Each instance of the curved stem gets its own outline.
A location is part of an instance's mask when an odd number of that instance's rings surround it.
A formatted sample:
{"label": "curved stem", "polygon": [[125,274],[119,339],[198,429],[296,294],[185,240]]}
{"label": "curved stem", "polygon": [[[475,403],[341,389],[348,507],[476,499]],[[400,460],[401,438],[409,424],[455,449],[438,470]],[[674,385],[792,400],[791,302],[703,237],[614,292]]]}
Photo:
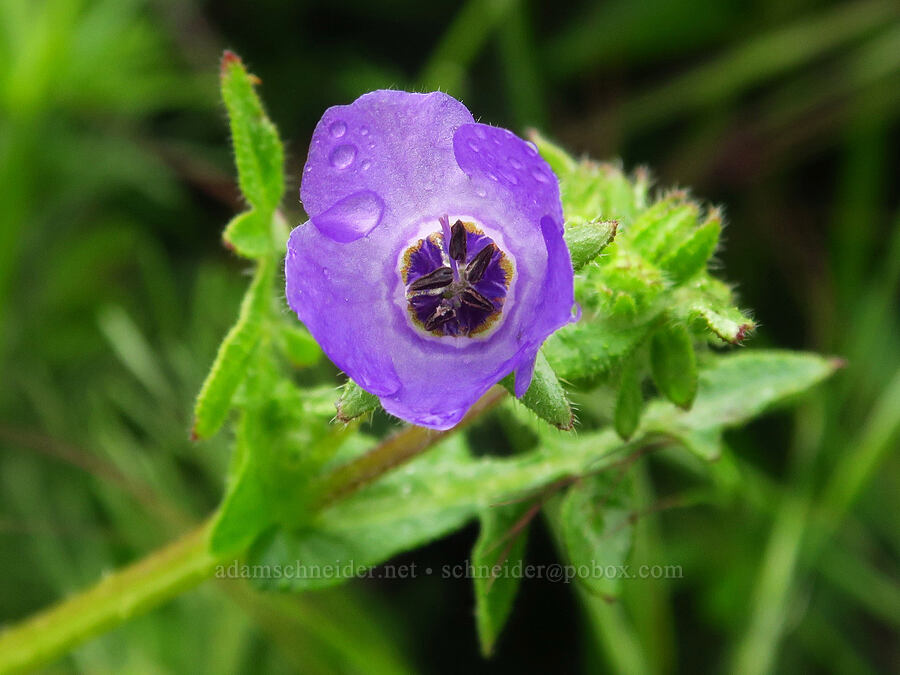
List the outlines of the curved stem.
{"label": "curved stem", "polygon": [[[197,529],[141,560],[106,577],[94,586],[0,633],[0,674],[30,669],[52,660],[77,645],[138,615],[151,609],[209,578],[217,565],[236,556],[234,551],[220,557],[209,554],[207,539],[214,520],[214,515]],[[447,435],[455,432],[499,403],[506,394],[502,388],[494,388],[478,401],[460,423],[450,431],[436,432],[419,427],[408,427],[381,442],[368,452],[340,467],[324,478],[322,496],[318,504],[321,508],[346,496],[428,449]]]}

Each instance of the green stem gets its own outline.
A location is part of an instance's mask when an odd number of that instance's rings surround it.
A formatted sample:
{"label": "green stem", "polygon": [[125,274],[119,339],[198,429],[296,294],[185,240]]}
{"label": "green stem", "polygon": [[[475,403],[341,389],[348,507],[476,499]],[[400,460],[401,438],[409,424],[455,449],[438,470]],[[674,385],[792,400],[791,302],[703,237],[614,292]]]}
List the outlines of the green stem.
{"label": "green stem", "polygon": [[[155,607],[209,578],[224,559],[209,554],[207,540],[214,518],[210,518],[205,524],[145,558],[105,578],[94,586],[0,633],[0,674],[32,669],[50,661],[83,642]],[[344,497],[425,451],[447,435],[457,431],[498,404],[507,393],[502,388],[494,388],[478,401],[460,423],[451,430],[436,432],[418,427],[408,427],[388,438],[368,452],[338,468],[325,478],[320,506],[324,506]],[[226,557],[231,560],[235,554],[232,550]]]}
{"label": "green stem", "polygon": [[145,558],[103,579],[93,587],[42,612],[0,634],[0,674],[30,669],[49,661],[88,639],[136,616],[208,578],[218,561],[208,553],[206,540],[210,526],[209,522]]}

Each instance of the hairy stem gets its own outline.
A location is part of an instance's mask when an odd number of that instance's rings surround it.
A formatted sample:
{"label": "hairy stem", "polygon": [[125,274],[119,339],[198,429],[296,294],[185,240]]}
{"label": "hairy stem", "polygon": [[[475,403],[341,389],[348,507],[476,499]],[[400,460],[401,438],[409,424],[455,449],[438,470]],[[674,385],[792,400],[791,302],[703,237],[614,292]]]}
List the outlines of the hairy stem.
{"label": "hairy stem", "polygon": [[93,587],[67,599],[0,634],[0,673],[31,669],[62,654],[74,646],[100,633],[124,622],[152,608],[209,577],[217,561],[207,550],[206,540],[211,520],[203,525],[143,559],[103,579]]}
{"label": "hairy stem", "polygon": [[[225,559],[209,554],[207,541],[213,518],[172,543],[129,566],[104,578],[94,586],[0,633],[0,674],[32,669],[50,661],[76,646],[157,606],[209,578],[217,565]],[[419,455],[446,436],[457,431],[498,404],[507,393],[502,388],[494,388],[478,401],[460,423],[449,431],[437,432],[419,427],[408,427],[386,439],[367,453],[336,469],[324,481],[319,506],[323,507],[346,496],[372,482],[392,469]],[[227,559],[233,558],[235,552],[228,552]]]}

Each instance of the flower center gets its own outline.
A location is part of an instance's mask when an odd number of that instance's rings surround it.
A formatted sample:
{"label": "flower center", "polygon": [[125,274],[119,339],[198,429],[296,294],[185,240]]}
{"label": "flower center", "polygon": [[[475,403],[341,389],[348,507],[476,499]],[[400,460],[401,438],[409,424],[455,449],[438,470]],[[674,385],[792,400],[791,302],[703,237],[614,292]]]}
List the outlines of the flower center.
{"label": "flower center", "polygon": [[401,259],[401,272],[406,289],[406,298],[410,315],[417,326],[436,336],[471,337],[487,331],[500,317],[513,275],[513,269],[509,258],[492,239],[470,222],[456,220],[451,227],[448,217],[440,218],[441,230],[433,233],[406,249]]}

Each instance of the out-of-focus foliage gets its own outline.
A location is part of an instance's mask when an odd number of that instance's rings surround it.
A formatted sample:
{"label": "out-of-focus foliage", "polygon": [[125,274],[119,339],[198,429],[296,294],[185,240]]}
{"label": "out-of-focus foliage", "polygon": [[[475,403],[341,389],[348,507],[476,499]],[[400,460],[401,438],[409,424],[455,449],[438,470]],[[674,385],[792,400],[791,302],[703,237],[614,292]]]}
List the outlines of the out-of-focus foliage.
{"label": "out-of-focus foliage", "polygon": [[[653,167],[657,184],[681,184],[728,209],[718,257],[738,286],[740,307],[754,307],[755,347],[775,344],[840,355],[848,366],[792,414],[778,414],[735,434],[692,434],[681,441],[719,461],[707,466],[687,454],[663,449],[628,467],[635,542],[631,564],[681,564],[683,579],[625,581],[617,604],[584,592],[585,631],[562,586],[523,581],[509,627],[494,648],[493,669],[643,670],[733,668],[748,672],[820,669],[850,672],[886,670],[897,660],[899,534],[890,517],[897,510],[897,429],[900,418],[900,216],[896,197],[900,20],[893,1],[726,3],[708,1],[560,3],[471,0],[466,3],[233,3],[5,0],[0,7],[0,519],[1,620],[19,618],[165,542],[216,505],[227,466],[227,433],[196,447],[189,443],[191,401],[240,303],[242,263],[217,244],[221,225],[234,210],[224,118],[212,87],[214,66],[224,46],[239,50],[266,84],[268,110],[286,135],[288,194],[295,194],[308,135],[323,109],[376,87],[438,86],[460,97],[487,121],[517,129],[534,124],[575,151]],[[442,663],[478,664],[470,583],[419,578],[290,596],[261,595],[235,582],[212,585],[74,652],[59,670],[345,672],[442,671]],[[610,421],[626,437],[659,415],[682,415],[675,406],[639,411],[650,354],[618,375],[618,396],[601,389],[574,401],[584,423]],[[471,429],[464,440],[479,454],[501,454],[544,432],[506,422]],[[469,530],[414,556],[425,564],[464,561],[476,535]],[[551,539],[567,537],[551,514],[551,531],[533,526],[524,555],[531,560],[553,562]],[[744,319],[701,307],[684,322],[731,334]],[[303,335],[275,332],[306,365],[317,357]],[[296,199],[284,202],[288,223],[300,221]],[[370,432],[383,434],[387,422],[376,413]],[[710,287],[709,298],[730,297],[731,288]],[[297,378],[327,376],[324,363]]]}

